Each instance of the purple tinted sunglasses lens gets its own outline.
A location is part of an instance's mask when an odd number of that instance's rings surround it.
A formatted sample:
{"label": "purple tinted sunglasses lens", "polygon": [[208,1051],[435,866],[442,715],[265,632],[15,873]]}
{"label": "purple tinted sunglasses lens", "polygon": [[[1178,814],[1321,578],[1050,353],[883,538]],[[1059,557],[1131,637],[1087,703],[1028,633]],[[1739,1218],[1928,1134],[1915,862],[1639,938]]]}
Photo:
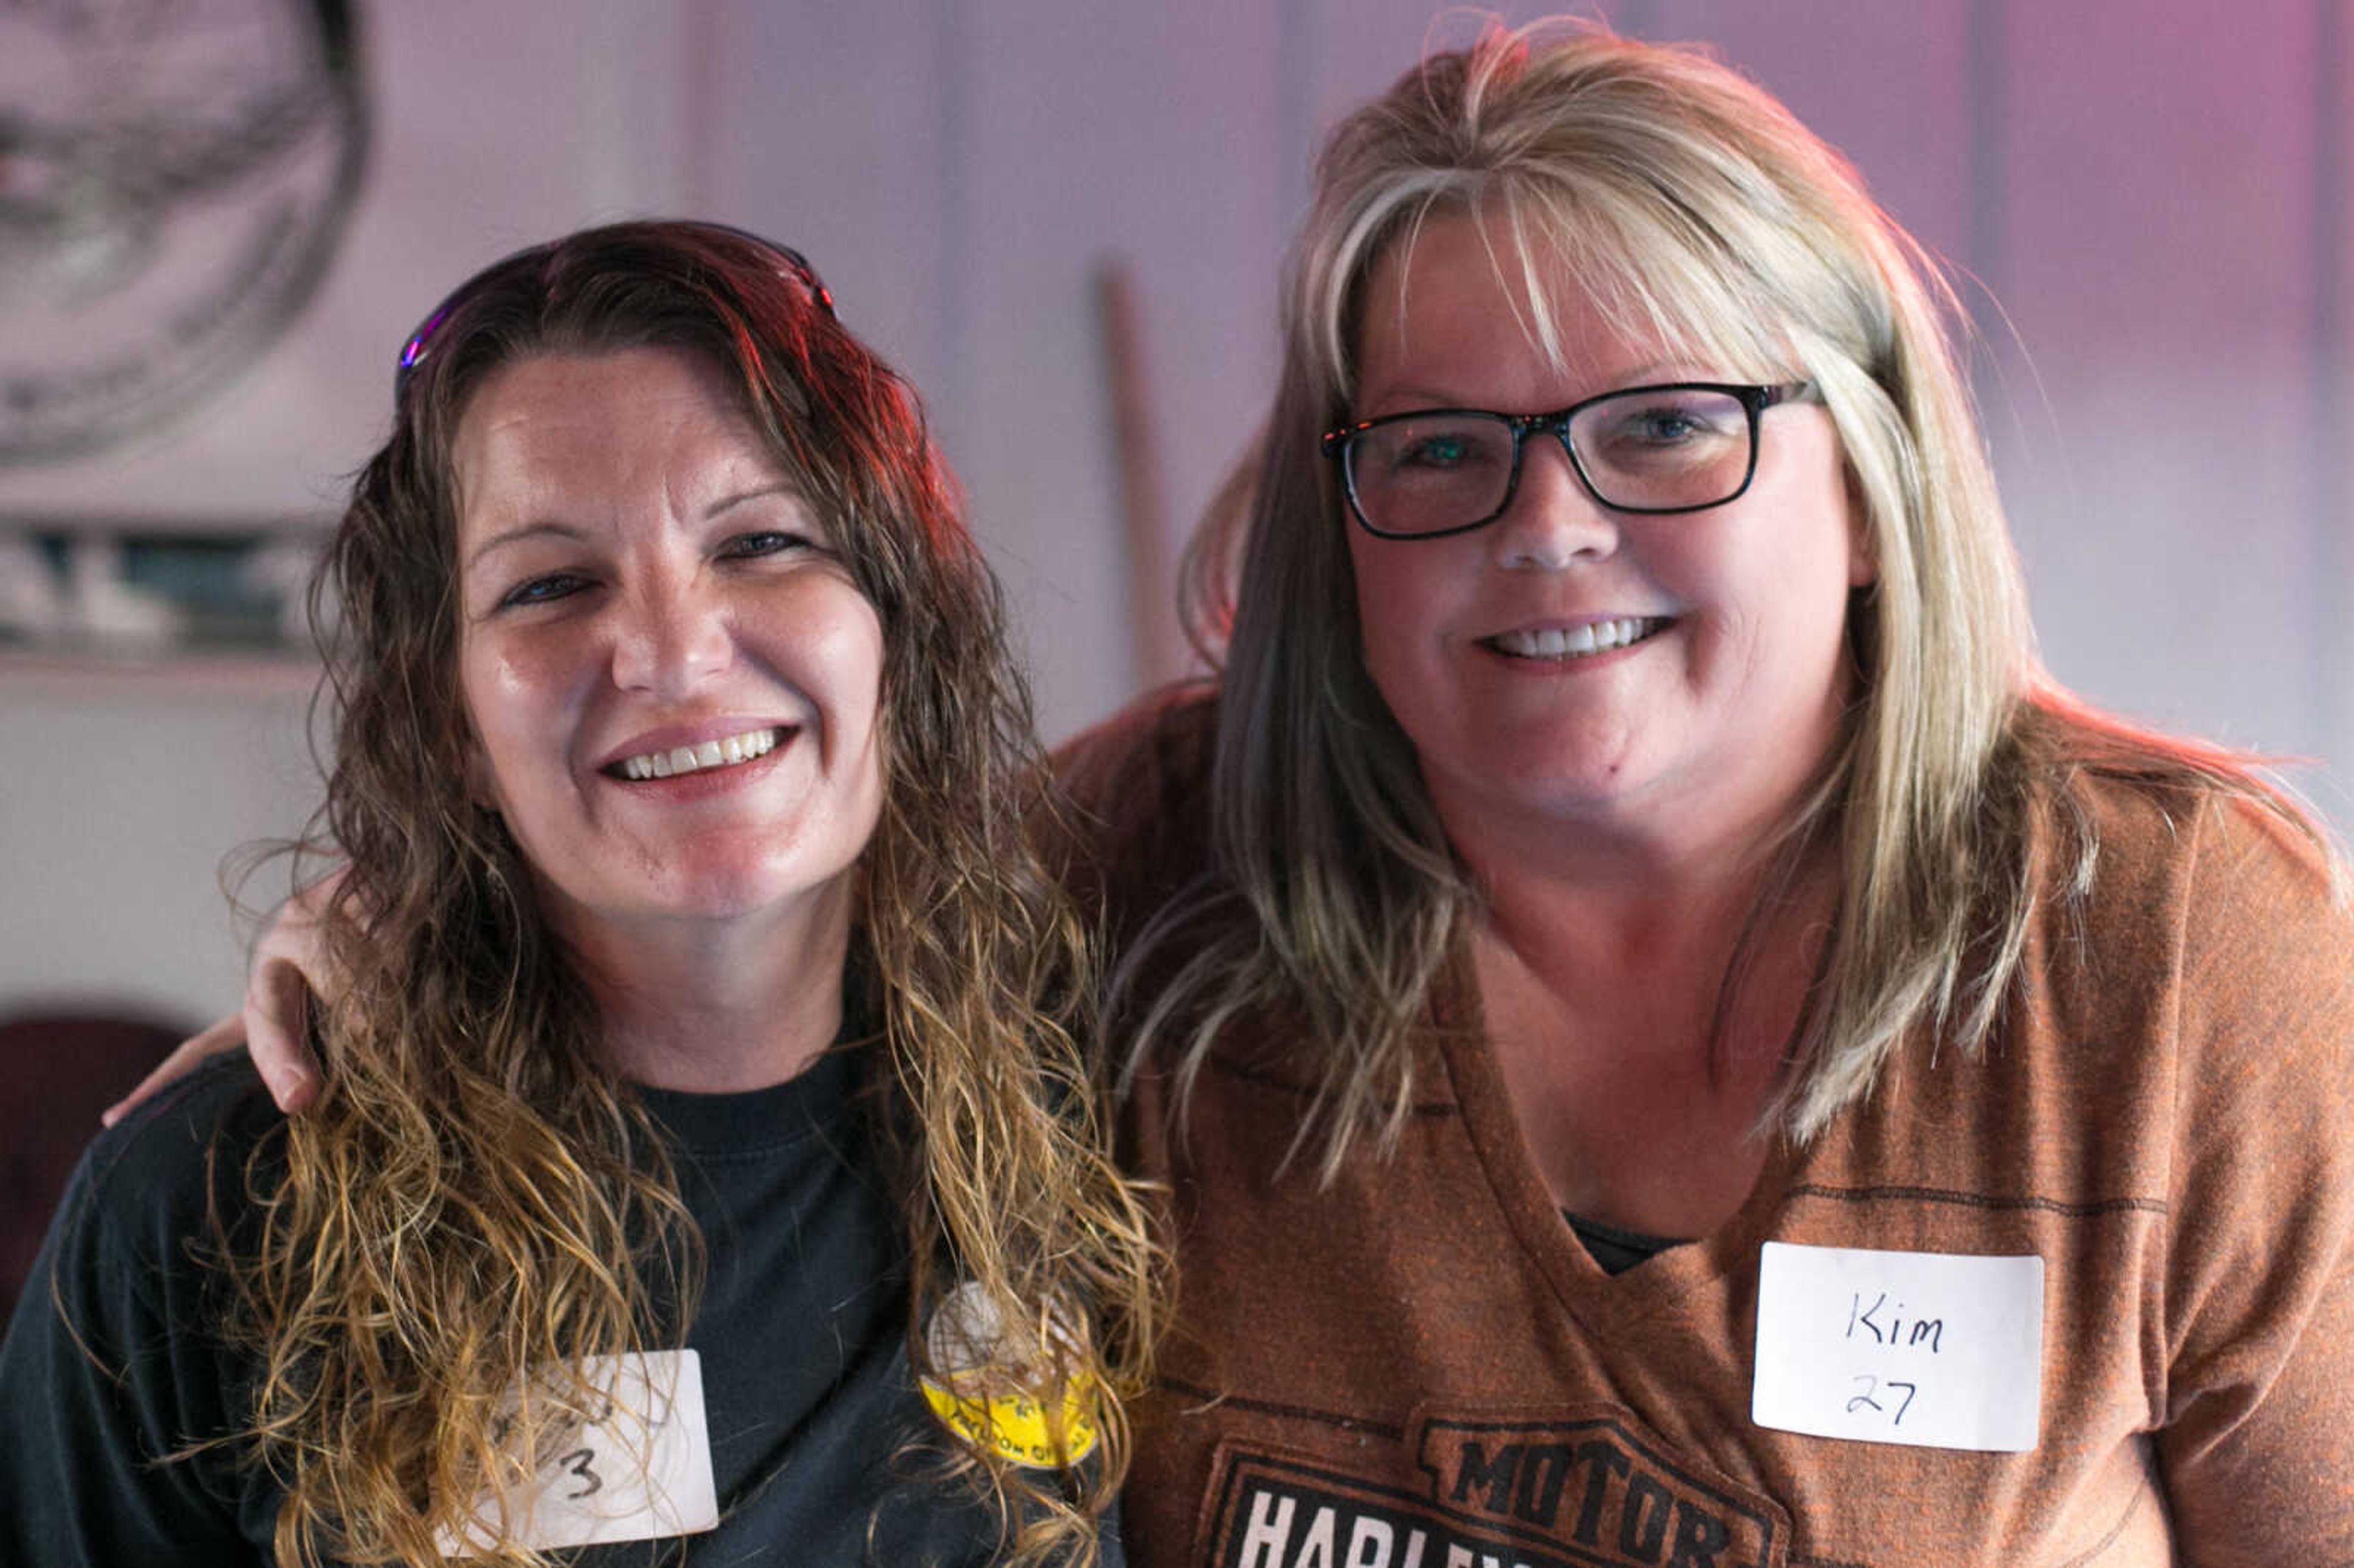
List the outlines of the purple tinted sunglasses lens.
{"label": "purple tinted sunglasses lens", "polygon": [[[407,339],[396,365],[395,397],[398,404],[416,366],[427,356],[433,336],[446,320],[491,277],[520,260],[545,253],[552,248],[544,244],[521,250],[481,270],[444,299]],[[727,235],[752,244],[783,262],[782,274],[808,293],[809,298],[831,319],[836,317],[833,295],[802,253],[743,229],[719,224],[702,224],[692,226],[711,232]]]}

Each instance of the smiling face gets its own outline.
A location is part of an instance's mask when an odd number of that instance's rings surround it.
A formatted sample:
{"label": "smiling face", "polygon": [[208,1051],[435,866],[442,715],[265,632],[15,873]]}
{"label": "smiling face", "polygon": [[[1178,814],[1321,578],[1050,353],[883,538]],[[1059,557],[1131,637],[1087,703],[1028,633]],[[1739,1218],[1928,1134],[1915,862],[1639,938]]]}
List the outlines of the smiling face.
{"label": "smiling face", "polygon": [[[1563,821],[1702,842],[1773,830],[1829,755],[1850,683],[1843,647],[1848,594],[1872,577],[1828,411],[1806,402],[1770,408],[1760,417],[1757,471],[1747,493],[1729,504],[1685,515],[1636,516],[1602,508],[1581,485],[1557,440],[1531,438],[1511,506],[1488,527],[1446,538],[1393,541],[1347,524],[1366,669],[1414,747],[1435,803],[1458,844]],[[1438,407],[1543,413],[1621,387],[1661,382],[1747,380],[1621,334],[1564,280],[1553,291],[1565,354],[1557,369],[1523,329],[1528,305],[1500,277],[1477,221],[1458,214],[1427,222],[1409,250],[1394,246],[1372,269],[1364,293],[1357,419]],[[1512,253],[1500,230],[1494,254]]]}
{"label": "smiling face", "polygon": [[476,741],[471,791],[499,814],[533,870],[544,914],[574,940],[626,934],[651,922],[804,916],[847,921],[853,866],[875,830],[883,797],[880,620],[713,365],[679,349],[641,348],[606,354],[527,357],[493,373],[471,397],[455,438],[460,687]]}

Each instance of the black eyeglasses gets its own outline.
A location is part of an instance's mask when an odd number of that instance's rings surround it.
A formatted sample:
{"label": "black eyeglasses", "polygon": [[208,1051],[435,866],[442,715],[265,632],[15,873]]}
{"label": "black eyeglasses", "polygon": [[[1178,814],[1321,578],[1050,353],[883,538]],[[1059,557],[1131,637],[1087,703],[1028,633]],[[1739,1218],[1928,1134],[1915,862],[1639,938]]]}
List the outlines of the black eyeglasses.
{"label": "black eyeglasses", "polygon": [[1597,503],[1617,512],[1649,514],[1687,514],[1723,504],[1744,494],[1755,472],[1760,414],[1768,407],[1814,395],[1813,383],[1798,380],[1772,386],[1685,382],[1627,388],[1591,397],[1554,412],[1522,415],[1471,409],[1420,410],[1364,421],[1328,432],[1320,439],[1323,454],[1341,462],[1352,511],[1367,532],[1390,540],[1437,537],[1475,531],[1503,514],[1515,494],[1526,437],[1545,432],[1558,437],[1581,482]]}
{"label": "black eyeglasses", "polygon": [[[561,238],[520,249],[481,270],[449,293],[424,319],[406,341],[397,364],[395,392],[397,406],[415,369],[430,353],[434,335],[452,313],[495,279],[514,269],[537,264],[565,242]],[[777,260],[780,275],[806,292],[809,300],[831,319],[836,316],[832,294],[807,259],[797,250],[734,226],[706,221],[670,221],[659,227],[726,237],[753,245]]]}

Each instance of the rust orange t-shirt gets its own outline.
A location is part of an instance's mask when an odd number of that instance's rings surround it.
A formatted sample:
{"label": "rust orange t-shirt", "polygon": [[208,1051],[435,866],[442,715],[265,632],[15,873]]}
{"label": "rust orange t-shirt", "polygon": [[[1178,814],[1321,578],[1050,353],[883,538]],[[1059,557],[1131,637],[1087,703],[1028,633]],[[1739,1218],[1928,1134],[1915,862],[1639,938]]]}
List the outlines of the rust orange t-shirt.
{"label": "rust orange t-shirt", "polygon": [[[1715,1234],[1610,1277],[1576,1241],[1524,1150],[1496,1067],[1475,1031],[1434,1032],[1415,1110],[1393,1154],[1355,1158],[1328,1189],[1307,1159],[1282,1169],[1314,1071],[1312,1044],[1274,1017],[1232,1031],[1204,1073],[1186,1120],[1172,1126],[1162,1083],[1148,1075],[1126,1113],[1132,1160],[1168,1184],[1179,1267],[1177,1319],[1140,1422],[1124,1522],[1132,1563],[1252,1568],[1505,1568],[1590,1563],[1680,1568],[2354,1564],[2354,925],[2331,906],[2317,856],[2255,809],[2090,779],[2074,783],[2101,835],[2090,902],[2041,901],[2016,1003],[1981,1058],[1911,1041],[1865,1098],[1808,1149],[1777,1149],[1744,1209]],[[1999,1452],[1800,1435],[1752,1421],[1765,1244],[2041,1261],[2041,1332],[2022,1372],[2041,1406],[2030,1450]],[[1073,751],[1072,788],[1104,823],[1119,900],[1155,896],[1197,859],[1202,713],[1119,720]],[[1880,1319],[1927,1366],[1938,1332]]]}

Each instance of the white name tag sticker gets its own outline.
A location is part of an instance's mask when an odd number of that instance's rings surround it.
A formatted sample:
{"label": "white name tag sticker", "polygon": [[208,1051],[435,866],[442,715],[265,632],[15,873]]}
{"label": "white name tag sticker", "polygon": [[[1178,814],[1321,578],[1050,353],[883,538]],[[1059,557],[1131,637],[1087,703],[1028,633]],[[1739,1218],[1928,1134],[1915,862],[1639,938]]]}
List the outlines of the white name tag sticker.
{"label": "white name tag sticker", "polygon": [[[567,1422],[541,1439],[541,1460],[529,1477],[504,1499],[512,1539],[519,1545],[539,1550],[664,1538],[708,1531],[719,1521],[698,1352],[688,1349],[592,1358],[583,1367],[587,1381],[603,1395],[594,1418]],[[476,1502],[475,1523],[463,1542],[445,1532],[438,1543],[447,1557],[477,1555],[496,1535],[492,1522],[501,1517],[500,1500],[487,1494]]]}
{"label": "white name tag sticker", "polygon": [[2024,1452],[2036,1448],[2040,1431],[2044,1265],[2041,1256],[1983,1256],[1766,1243],[1761,1253],[1752,1421],[1764,1427],[1848,1440],[1978,1451]]}

